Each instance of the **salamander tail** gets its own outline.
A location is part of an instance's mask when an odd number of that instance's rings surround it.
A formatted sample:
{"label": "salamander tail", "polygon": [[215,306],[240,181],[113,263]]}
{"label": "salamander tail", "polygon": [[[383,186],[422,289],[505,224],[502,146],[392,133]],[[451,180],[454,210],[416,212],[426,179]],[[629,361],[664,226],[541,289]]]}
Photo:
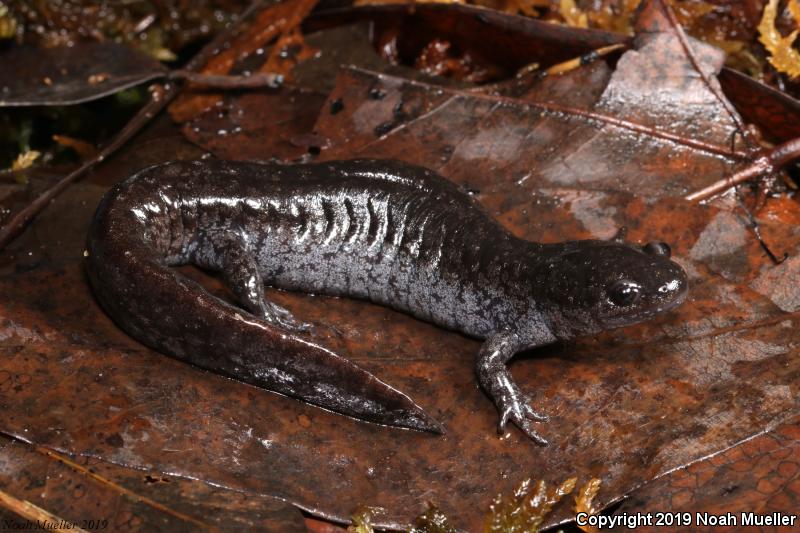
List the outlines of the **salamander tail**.
{"label": "salamander tail", "polygon": [[102,305],[121,327],[134,337],[157,350],[207,370],[262,388],[290,396],[329,410],[374,423],[442,434],[442,426],[406,395],[339,355],[211,295],[202,286],[174,271],[142,251],[129,252],[134,246],[123,241],[124,246],[102,246],[90,241],[87,269],[95,294]]}
{"label": "salamander tail", "polygon": [[[240,367],[239,375],[232,377],[292,396],[326,409],[362,420],[384,425],[442,434],[443,426],[406,395],[345,358],[325,348],[292,335],[280,334],[281,340],[273,339],[271,351],[278,350],[283,354],[279,362],[264,352],[252,360],[255,366],[248,371]],[[271,379],[263,383],[258,383],[258,376],[263,375],[265,361],[283,376],[276,387],[276,380]]]}

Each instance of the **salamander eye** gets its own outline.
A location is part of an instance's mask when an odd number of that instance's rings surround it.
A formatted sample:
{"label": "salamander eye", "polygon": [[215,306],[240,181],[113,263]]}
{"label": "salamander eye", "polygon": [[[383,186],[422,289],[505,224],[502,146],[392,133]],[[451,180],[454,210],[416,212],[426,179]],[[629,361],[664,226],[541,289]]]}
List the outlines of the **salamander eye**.
{"label": "salamander eye", "polygon": [[608,297],[611,302],[618,306],[628,306],[636,302],[640,295],[641,287],[634,282],[627,280],[618,280],[609,286],[608,291]]}
{"label": "salamander eye", "polygon": [[649,255],[654,255],[663,256],[670,259],[671,254],[671,250],[668,244],[661,242],[649,242],[642,248],[643,252]]}

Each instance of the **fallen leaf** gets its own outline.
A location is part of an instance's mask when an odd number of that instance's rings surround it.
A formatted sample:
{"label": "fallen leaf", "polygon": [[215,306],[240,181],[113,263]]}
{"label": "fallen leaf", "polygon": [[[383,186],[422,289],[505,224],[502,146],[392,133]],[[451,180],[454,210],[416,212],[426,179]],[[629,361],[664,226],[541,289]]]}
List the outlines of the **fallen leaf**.
{"label": "fallen leaf", "polygon": [[[800,487],[797,459],[800,454],[800,419],[794,418],[763,434],[758,435],[738,445],[705,458],[647,484],[618,508],[613,515],[652,512],[687,514],[693,532],[719,532],[721,525],[713,525],[716,516],[726,519],[730,513],[737,521],[737,526],[727,530],[742,530],[744,513],[753,513],[771,518],[778,512],[789,520],[797,506]],[[662,530],[654,524],[638,526],[637,531],[648,532]],[[798,523],[795,518],[793,527],[784,526],[786,531],[795,529]],[[708,524],[700,521],[701,514],[707,516]]]}
{"label": "fallen leaf", "polygon": [[108,42],[77,43],[73,47],[37,48],[26,46],[9,47],[0,53],[0,106],[68,105],[92,101],[163,76],[168,70],[157,61],[131,47]]}
{"label": "fallen leaf", "polygon": [[[232,531],[253,530],[279,532],[304,530],[302,514],[290,505],[276,499],[227,491],[194,481],[140,471],[133,471],[83,458],[72,458],[30,445],[0,437],[0,494],[11,493],[16,500],[27,502],[33,512],[22,515],[18,506],[7,506],[0,496],[0,506],[16,512],[17,516],[9,519],[21,529],[29,529],[37,520],[71,524],[85,531],[108,530],[170,531],[207,530]],[[58,509],[58,516],[51,515],[46,509]],[[44,513],[34,514],[37,508]]]}

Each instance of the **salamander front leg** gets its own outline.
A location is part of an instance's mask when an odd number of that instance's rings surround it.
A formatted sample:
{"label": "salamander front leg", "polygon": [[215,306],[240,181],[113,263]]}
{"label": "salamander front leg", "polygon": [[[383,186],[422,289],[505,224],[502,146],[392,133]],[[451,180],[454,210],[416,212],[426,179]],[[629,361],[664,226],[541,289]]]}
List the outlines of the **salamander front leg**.
{"label": "salamander front leg", "polygon": [[531,420],[546,421],[548,417],[533,410],[529,403],[529,399],[519,390],[506,366],[507,362],[522,348],[519,337],[514,333],[505,331],[487,339],[481,348],[478,356],[476,369],[480,385],[492,399],[500,413],[498,432],[504,434],[506,425],[509,420],[519,427],[524,433],[538,444],[544,446],[548,445],[548,441],[538,434],[532,426]]}
{"label": "salamander front leg", "polygon": [[250,312],[282,328],[293,331],[307,331],[312,325],[296,320],[288,310],[266,299],[264,292],[264,284],[256,261],[242,237],[232,231],[204,232],[200,237],[196,247],[190,258],[198,266],[220,272],[227,285],[231,289],[239,303]]}

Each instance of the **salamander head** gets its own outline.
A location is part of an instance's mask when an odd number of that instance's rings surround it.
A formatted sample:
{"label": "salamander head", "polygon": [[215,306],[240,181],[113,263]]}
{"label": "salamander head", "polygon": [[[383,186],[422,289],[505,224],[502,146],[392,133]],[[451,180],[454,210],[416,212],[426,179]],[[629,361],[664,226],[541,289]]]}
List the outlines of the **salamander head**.
{"label": "salamander head", "polygon": [[677,306],[684,301],[688,288],[687,274],[678,264],[670,260],[670,247],[664,243],[652,242],[642,247],[607,241],[579,241],[568,247],[548,261],[547,288],[547,311],[554,333],[561,338],[595,333],[602,330],[638,323]]}

